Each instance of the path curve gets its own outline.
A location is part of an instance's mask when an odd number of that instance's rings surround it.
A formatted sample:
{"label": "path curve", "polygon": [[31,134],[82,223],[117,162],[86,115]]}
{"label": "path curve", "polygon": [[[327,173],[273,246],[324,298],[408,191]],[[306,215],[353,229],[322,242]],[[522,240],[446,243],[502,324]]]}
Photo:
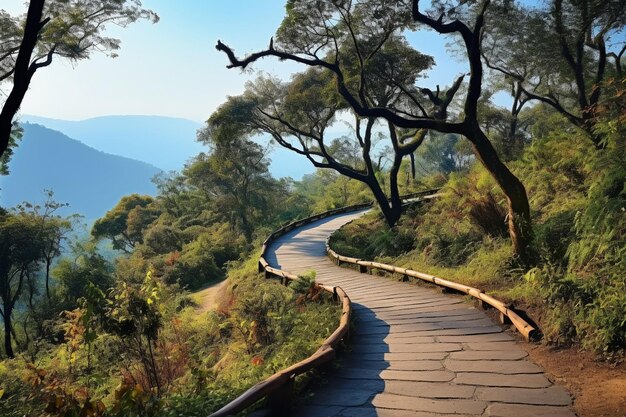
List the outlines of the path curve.
{"label": "path curve", "polygon": [[325,255],[325,241],[330,234],[344,224],[362,215],[363,211],[329,217],[291,231],[273,242],[268,249],[266,258],[271,266],[298,273],[313,269],[317,272],[317,281],[326,285],[341,286],[352,300],[356,325],[350,340],[350,351],[343,355],[340,368],[329,375],[328,384],[316,391],[311,399],[294,410],[294,415],[301,417],[339,416],[344,417],[462,417],[466,416],[523,417],[576,417],[570,409],[571,397],[565,389],[551,382],[541,368],[526,358],[527,353],[518,346],[515,338],[505,332],[481,311],[464,302],[461,297],[446,295],[436,289],[394,281],[387,278],[361,274],[354,270],[338,267]]}

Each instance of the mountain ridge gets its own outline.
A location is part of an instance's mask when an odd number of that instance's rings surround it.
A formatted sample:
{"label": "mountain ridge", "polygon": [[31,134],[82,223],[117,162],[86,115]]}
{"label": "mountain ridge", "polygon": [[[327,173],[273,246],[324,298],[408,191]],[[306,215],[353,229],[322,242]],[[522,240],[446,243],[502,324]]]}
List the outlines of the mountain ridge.
{"label": "mountain ridge", "polygon": [[[93,148],[114,155],[122,156],[149,163],[165,171],[181,171],[186,163],[201,152],[208,152],[207,146],[196,141],[196,131],[202,127],[201,123],[188,119],[167,116],[145,115],[109,115],[77,120],[66,120],[30,115],[22,115],[22,122],[34,122],[60,132]],[[274,144],[268,156],[271,160],[270,171],[275,178],[288,177],[299,180],[306,174],[314,173],[315,169],[306,158]],[[266,147],[270,138],[258,136],[252,140]]]}
{"label": "mountain ridge", "polygon": [[48,189],[54,191],[54,199],[61,203],[68,203],[69,207],[64,208],[61,214],[78,213],[84,215],[88,223],[102,216],[116,204],[122,196],[134,193],[156,195],[157,189],[151,178],[164,171],[145,162],[107,153],[90,147],[59,132],[37,124],[23,123],[24,135],[9,164],[10,175],[0,178],[0,204],[4,207],[12,207],[25,201],[35,204],[42,204],[45,200],[44,190]]}

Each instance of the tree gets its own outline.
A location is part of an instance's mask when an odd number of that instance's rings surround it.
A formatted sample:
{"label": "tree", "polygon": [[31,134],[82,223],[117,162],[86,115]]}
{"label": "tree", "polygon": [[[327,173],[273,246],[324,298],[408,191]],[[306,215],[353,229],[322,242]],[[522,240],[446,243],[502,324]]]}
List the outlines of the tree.
{"label": "tree", "polygon": [[[38,239],[41,243],[42,252],[41,257],[45,267],[45,286],[47,298],[50,298],[50,271],[53,260],[61,254],[61,245],[67,233],[72,227],[71,216],[64,218],[54,213],[60,209],[69,205],[65,203],[59,203],[54,200],[54,193],[50,190],[45,190],[46,200],[43,206],[35,205],[28,203],[18,206],[18,210],[25,213],[29,211],[36,217],[40,219],[40,231]],[[32,285],[30,297],[32,301],[34,287]]]}
{"label": "tree", "polygon": [[[332,76],[321,69],[311,68],[294,76],[289,84],[270,78],[260,78],[253,84],[249,84],[243,96],[232,97],[214,113],[208,121],[210,128],[217,130],[222,126],[238,123],[242,134],[268,133],[280,145],[307,158],[315,167],[334,170],[345,176],[365,184],[371,191],[389,226],[394,227],[402,212],[398,181],[398,175],[403,159],[414,154],[426,135],[427,130],[397,129],[393,124],[383,123],[386,134],[376,133],[378,122],[376,117],[362,117],[352,112],[350,106],[334,88]],[[433,92],[427,89],[421,89],[421,96],[413,101],[405,101],[404,92],[411,89],[420,73],[431,66],[433,59],[410,48],[404,38],[385,31],[374,35],[365,35],[364,42],[354,43],[342,39],[338,47],[342,54],[350,58],[343,60],[342,70],[348,74],[350,88],[377,105],[384,106],[395,104],[425,112],[429,109],[440,117],[445,114],[460,85],[462,77],[457,80],[449,90]],[[380,177],[380,164],[373,156],[377,136],[385,136],[390,143],[393,154],[389,177],[389,196],[385,191],[384,177]],[[332,125],[347,118],[353,118],[351,135],[334,137],[327,132]],[[356,64],[361,56],[367,54],[370,58],[361,68]],[[364,82],[358,83],[360,71],[364,74]]]}
{"label": "tree", "polygon": [[12,342],[12,335],[13,329],[12,318],[14,309],[20,297],[28,279],[38,270],[38,265],[42,258],[43,246],[39,238],[40,230],[40,219],[31,213],[10,213],[0,209],[0,299],[2,306],[0,313],[4,322],[4,346],[6,355],[10,358],[14,357]]}
{"label": "tree", "polygon": [[4,153],[0,157],[0,175],[9,175],[9,170],[8,165],[11,158],[13,154],[13,150],[21,139],[23,135],[23,129],[19,126],[14,126],[11,131],[9,139],[8,146]]}
{"label": "tree", "polygon": [[92,286],[103,292],[108,291],[114,285],[113,274],[113,266],[102,255],[97,252],[97,247],[94,243],[82,242],[78,242],[73,247],[72,253],[73,257],[61,259],[53,270],[52,274],[58,284],[56,293],[60,302],[62,309],[69,311],[79,307],[78,299],[86,295],[89,287]]}
{"label": "tree", "polygon": [[2,10],[0,14],[0,82],[12,82],[12,87],[0,111],[0,158],[4,157],[9,145],[15,145],[12,141],[13,122],[34,75],[38,70],[51,64],[55,56],[75,61],[88,58],[92,51],[99,51],[114,56],[121,43],[118,39],[107,37],[103,34],[108,24],[114,24],[123,27],[140,19],[149,19],[154,22],[158,21],[158,16],[152,11],[142,8],[140,0],[30,0],[26,15],[21,17],[12,17]]}
{"label": "tree", "polygon": [[[623,31],[626,20],[626,3],[620,0],[587,1],[565,0],[552,0],[542,7],[530,7],[509,2],[495,5],[487,17],[489,23],[486,27],[483,38],[483,56],[489,67],[505,76],[514,87],[513,96],[518,105],[518,112],[527,101],[536,100],[552,107],[574,125],[585,131],[598,149],[604,147],[603,136],[597,132],[596,126],[603,88],[603,81],[612,74],[622,77],[622,59],[626,49],[626,43],[617,35]],[[518,24],[511,25],[512,20]]]}
{"label": "tree", "polygon": [[269,196],[276,185],[268,170],[269,162],[266,156],[266,151],[260,145],[239,137],[230,135],[228,127],[224,132],[218,133],[214,130],[208,129],[199,132],[199,140],[211,146],[211,154],[202,153],[196,157],[192,163],[184,169],[183,174],[191,185],[197,188],[213,207],[213,211],[219,221],[230,223],[234,228],[244,234],[249,243],[252,239],[255,226],[264,222],[264,218],[270,211]]}
{"label": "tree", "polygon": [[128,196],[123,197],[114,208],[107,212],[105,216],[95,222],[91,231],[92,236],[97,239],[107,238],[111,240],[113,244],[113,248],[128,253],[130,253],[135,246],[143,241],[143,232],[160,214],[159,210],[153,206],[154,200],[152,197],[133,194]]}
{"label": "tree", "polygon": [[[506,197],[508,205],[508,226],[515,253],[525,262],[530,258],[530,244],[533,237],[529,204],[525,188],[521,182],[500,159],[496,151],[480,126],[478,115],[478,102],[481,96],[483,74],[481,36],[484,27],[485,17],[490,1],[471,3],[477,11],[470,24],[457,18],[444,22],[446,7],[434,17],[421,9],[418,0],[413,0],[410,9],[407,1],[390,3],[378,0],[323,2],[307,0],[290,0],[287,5],[287,15],[279,30],[276,44],[272,41],[267,49],[239,59],[231,49],[219,40],[215,47],[226,54],[230,62],[229,68],[245,68],[263,57],[273,57],[323,69],[334,76],[337,91],[360,117],[385,119],[397,128],[408,129],[433,130],[443,133],[455,133],[466,137],[472,144],[475,155],[495,179]],[[392,33],[418,24],[445,35],[450,34],[459,36],[465,49],[470,71],[462,113],[450,115],[447,111],[429,112],[418,108],[419,112],[407,112],[402,106],[391,103],[380,106],[365,95],[366,71],[364,63],[371,57],[360,53],[359,65],[361,69],[357,79],[357,89],[352,88],[354,84],[341,64],[343,58],[339,46],[341,36],[351,37],[356,46],[364,36],[351,29],[360,21],[366,32]],[[419,102],[413,90],[405,90],[406,101]]]}

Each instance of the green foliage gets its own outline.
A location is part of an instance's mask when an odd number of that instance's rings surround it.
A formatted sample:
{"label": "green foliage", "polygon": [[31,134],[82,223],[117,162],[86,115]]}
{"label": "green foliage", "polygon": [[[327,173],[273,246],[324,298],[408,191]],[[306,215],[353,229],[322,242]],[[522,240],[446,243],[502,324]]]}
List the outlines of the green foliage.
{"label": "green foliage", "polygon": [[[21,140],[23,135],[23,129],[19,126],[14,125],[11,131],[8,146],[4,153],[0,157],[0,175],[9,175],[9,169],[8,165],[16,147]],[[0,74],[2,71],[1,67],[2,63],[0,61]],[[1,14],[0,17],[1,20]]]}
{"label": "green foliage", "polygon": [[[515,262],[504,240],[504,202],[493,181],[481,166],[474,165],[466,175],[451,174],[439,198],[401,220],[392,234],[377,217],[367,216],[341,229],[332,236],[331,244],[338,253],[410,267],[495,292],[505,299],[511,299],[519,305],[529,305],[540,312],[540,326],[549,342],[567,345],[578,343],[583,347],[609,355],[622,352],[626,343],[625,296],[626,244],[626,187],[626,131],[622,128],[625,115],[607,112],[615,106],[609,106],[604,118],[596,123],[607,143],[603,150],[593,150],[586,134],[571,129],[552,112],[541,113],[532,129],[535,136],[520,158],[510,163],[527,188],[536,225],[534,245],[537,256],[535,269],[522,268]],[[403,234],[410,237],[409,246],[395,251],[389,249]],[[620,85],[613,100],[621,100]]]}
{"label": "green foliage", "polygon": [[55,289],[55,294],[58,298],[60,306],[63,310],[72,310],[78,306],[77,301],[86,294],[89,286],[93,285],[99,290],[105,292],[109,290],[113,285],[113,270],[112,265],[92,248],[77,253],[73,260],[66,258],[61,259],[51,274],[58,283]]}
{"label": "green foliage", "polygon": [[570,344],[575,341],[580,343],[583,347],[608,353],[621,350],[626,345],[626,320],[623,314],[626,304],[624,293],[626,289],[626,281],[621,277],[617,276],[607,282],[597,279],[584,278],[547,265],[541,268],[535,268],[526,273],[525,277],[530,286],[536,287],[544,303],[552,307],[546,310],[548,318],[544,331],[549,340],[562,344]]}
{"label": "green foliage", "polygon": [[97,239],[107,238],[111,240],[113,244],[113,248],[126,252],[130,252],[136,245],[142,243],[143,239],[142,232],[158,216],[158,212],[153,209],[146,209],[154,202],[153,197],[134,194],[122,198],[119,203],[102,218],[95,222],[91,232],[92,236]]}
{"label": "green foliage", "polygon": [[33,401],[31,388],[25,382],[27,371],[26,364],[23,360],[19,359],[8,361],[8,360],[0,362],[0,400],[0,414],[9,417],[17,417],[42,415],[45,404],[41,402]]}
{"label": "green foliage", "polygon": [[473,154],[467,142],[458,136],[450,134],[446,135],[431,132],[416,152],[416,157],[420,160],[419,169],[422,176],[426,177],[435,173],[449,174],[456,171],[466,171],[473,159]]}

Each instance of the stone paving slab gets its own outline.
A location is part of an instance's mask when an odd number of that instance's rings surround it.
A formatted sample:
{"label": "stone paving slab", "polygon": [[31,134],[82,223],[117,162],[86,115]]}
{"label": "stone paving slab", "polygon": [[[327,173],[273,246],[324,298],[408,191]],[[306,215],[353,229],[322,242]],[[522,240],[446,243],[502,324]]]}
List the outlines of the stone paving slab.
{"label": "stone paving slab", "polygon": [[554,405],[565,406],[571,404],[571,396],[565,389],[559,386],[552,386],[547,388],[539,389],[510,388],[482,387],[476,389],[476,398],[487,401],[507,403],[513,403],[535,405]]}
{"label": "stone paving slab", "polygon": [[462,372],[457,374],[455,382],[459,384],[479,386],[504,387],[537,388],[544,388],[553,384],[541,374],[524,374],[508,375],[495,373]]}
{"label": "stone paving slab", "polygon": [[418,412],[406,410],[398,410],[369,407],[362,407],[360,408],[348,408],[343,410],[337,414],[337,417],[477,417],[465,414],[444,414],[434,413],[430,411],[428,412]]}
{"label": "stone paving slab", "polygon": [[552,383],[538,366],[527,359],[527,353],[518,346],[518,341],[480,310],[465,302],[464,297],[447,294],[428,284],[416,285],[377,275],[362,274],[353,269],[336,267],[325,255],[325,240],[335,230],[360,214],[344,214],[321,220],[310,225],[290,232],[273,243],[267,251],[267,260],[272,265],[297,274],[315,268],[318,282],[342,287],[351,298],[355,325],[347,349],[340,354],[337,369],[327,373],[329,383],[316,390],[310,399],[293,410],[292,415],[302,417],[575,417],[570,409],[571,397],[565,389]]}
{"label": "stone paving slab", "polygon": [[442,400],[408,396],[401,396],[394,394],[381,393],[376,395],[372,401],[373,405],[380,408],[399,409],[415,411],[425,411],[437,413],[447,413],[451,414],[460,413],[466,413],[478,415],[484,411],[488,404],[487,402],[468,399],[446,399]]}
{"label": "stone paving slab", "polygon": [[427,398],[437,398],[441,399],[450,398],[464,398],[466,399],[473,398],[477,388],[470,386],[465,386],[451,383],[433,382],[396,381],[391,381],[385,381],[384,388],[384,392],[394,394],[409,396],[417,396]]}
{"label": "stone paving slab", "polygon": [[470,343],[479,340],[493,342],[510,341],[514,340],[509,334],[501,332],[499,328],[497,333],[485,333],[478,335],[452,335],[430,336],[422,336],[423,332],[414,332],[392,333],[388,334],[385,338],[385,342],[400,341],[413,340],[411,339],[434,337],[436,342],[445,343]]}
{"label": "stone paving slab", "polygon": [[410,335],[407,337],[399,337],[399,335],[393,334],[381,334],[383,335],[354,336],[352,341],[360,346],[364,346],[372,344],[379,345],[383,342],[388,344],[391,343],[419,344],[430,343],[437,343],[435,336],[416,336]]}
{"label": "stone paving slab", "polygon": [[324,390],[317,393],[318,399],[315,401],[316,405],[351,407],[362,406],[369,402],[369,401],[372,396],[371,390],[353,389],[348,389],[344,388],[338,389],[328,386]]}
{"label": "stone paving slab", "polygon": [[437,341],[447,343],[451,342],[454,343],[470,343],[478,341],[482,341],[482,343],[489,342],[489,343],[493,342],[510,341],[514,340],[509,334],[505,333],[497,333],[495,334],[482,334],[477,336],[469,335],[441,336],[437,337]]}
{"label": "stone paving slab", "polygon": [[463,349],[461,344],[457,343],[427,343],[405,344],[393,343],[395,344],[387,344],[383,342],[378,345],[358,345],[358,344],[351,346],[351,351],[359,353],[367,353],[406,352],[417,353],[424,352],[448,352],[459,351]]}
{"label": "stone paving slab", "polygon": [[347,368],[337,371],[337,376],[349,379],[372,379],[412,381],[450,381],[455,378],[455,373],[443,370],[431,371],[409,371],[386,369],[382,370],[359,368]]}
{"label": "stone paving slab", "polygon": [[485,415],[491,417],[576,417],[575,413],[574,413],[566,407],[537,406],[531,405],[507,404],[501,404],[497,403],[491,405],[486,412]]}
{"label": "stone paving slab", "polygon": [[[522,350],[516,343],[510,342],[496,342],[498,343],[490,342],[470,342],[472,341],[466,343],[466,350],[479,351],[509,351]],[[481,340],[478,337],[477,340]]]}
{"label": "stone paving slab", "polygon": [[382,361],[378,360],[374,361],[361,361],[357,360],[352,360],[342,363],[342,367],[350,367],[366,369],[372,369],[383,370],[387,369],[394,370],[420,371],[443,370],[444,366],[440,360],[427,360],[395,361]]}
{"label": "stone paving slab", "polygon": [[492,351],[488,350],[478,351],[467,350],[459,352],[454,352],[449,355],[449,358],[455,360],[488,360],[492,361],[501,360],[517,360],[522,359],[528,356],[528,353],[520,349],[516,349],[514,350],[502,350]]}
{"label": "stone paving slab", "polygon": [[365,361],[418,361],[432,359],[441,360],[447,357],[449,351],[436,351],[434,352],[395,352],[373,353],[352,353],[350,356],[354,359],[362,362]]}
{"label": "stone paving slab", "polygon": [[449,359],[443,362],[446,369],[455,372],[474,372],[478,373],[487,372],[502,374],[532,374],[543,373],[543,369],[537,365],[529,361],[507,361],[503,360],[497,361],[484,360],[468,361],[460,361]]}

